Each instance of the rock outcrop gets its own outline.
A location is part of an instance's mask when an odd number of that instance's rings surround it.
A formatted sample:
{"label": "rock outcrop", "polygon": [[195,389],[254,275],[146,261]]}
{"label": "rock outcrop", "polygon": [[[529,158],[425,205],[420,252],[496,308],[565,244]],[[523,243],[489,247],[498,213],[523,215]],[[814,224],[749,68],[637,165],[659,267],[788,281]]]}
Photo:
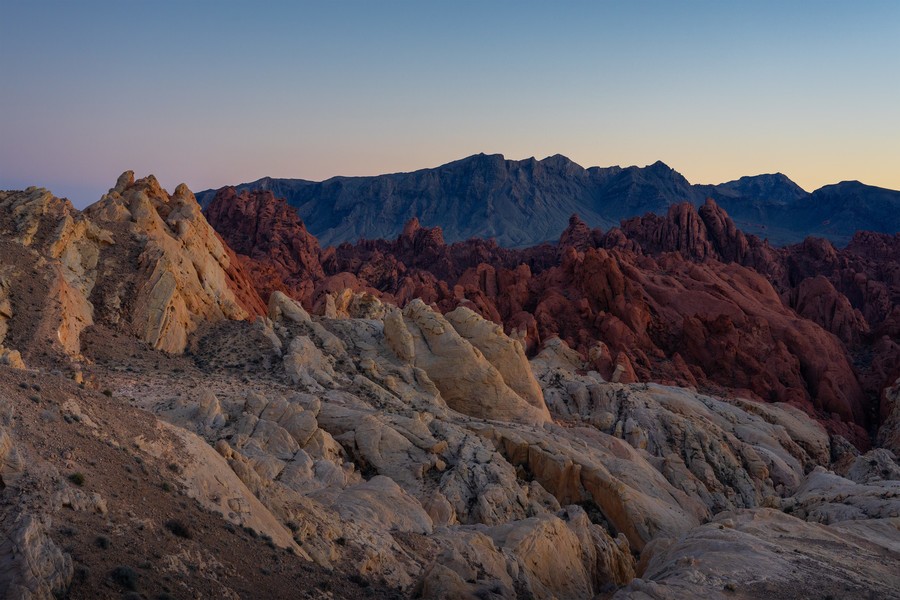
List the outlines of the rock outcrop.
{"label": "rock outcrop", "polygon": [[[124,265],[116,261],[104,261],[99,276],[111,281],[119,270],[119,279],[103,298],[102,310],[126,303],[130,294],[134,299],[129,323],[137,335],[158,349],[176,353],[183,351],[187,344],[187,338],[201,323],[223,319],[243,319],[262,312],[262,305],[249,280],[243,273],[233,254],[206,222],[192,193],[182,184],[169,196],[152,176],[135,182],[131,173],[125,173],[105,197],[84,211],[88,217],[116,233],[121,245],[143,242],[135,265]],[[120,277],[124,266],[138,268],[136,281]]]}
{"label": "rock outcrop", "polygon": [[875,597],[894,598],[899,582],[897,572],[897,548],[889,540],[896,535],[896,527],[886,523],[872,523],[879,531],[879,536],[853,522],[843,526],[826,526],[801,520],[773,509],[756,509],[720,514],[717,518],[667,546],[659,544],[642,576],[614,595],[617,600],[636,599],[729,598],[733,597],[781,599],[834,597],[860,599]]}
{"label": "rock outcrop", "polygon": [[894,385],[883,390],[880,405],[881,426],[878,433],[878,445],[894,452],[900,458],[900,378],[894,384]]}
{"label": "rock outcrop", "polygon": [[[318,314],[328,314],[338,295],[346,288],[402,306],[417,298],[447,314],[461,305],[498,324],[519,340],[528,354],[537,351],[550,337],[559,336],[591,362],[606,379],[625,382],[646,381],[699,387],[711,391],[793,404],[817,416],[835,432],[866,448],[874,398],[900,374],[900,333],[894,325],[900,291],[894,274],[896,260],[890,235],[863,235],[842,252],[825,242],[810,242],[780,250],[740,231],[731,218],[711,199],[698,209],[688,204],[673,205],[665,218],[652,215],[631,219],[605,233],[589,229],[580,219],[572,217],[558,244],[513,251],[479,239],[447,245],[440,228],[427,228],[412,219],[395,241],[374,240],[320,251],[318,264],[312,258],[314,247],[303,230],[304,264],[297,273],[315,273],[303,286],[257,278],[262,287],[282,289]],[[256,252],[253,260],[279,270],[284,261],[265,258],[265,252]],[[246,193],[229,201],[247,207],[256,206]],[[282,242],[271,256],[290,254],[291,248]],[[274,210],[261,203],[256,211],[265,216]],[[318,280],[320,264],[325,277]]]}
{"label": "rock outcrop", "polygon": [[520,341],[506,337],[501,326],[483,318],[475,312],[465,307],[459,307],[445,315],[446,320],[450,323],[459,335],[479,350],[484,357],[497,369],[507,385],[530,405],[536,408],[549,419],[549,413],[546,408],[542,391],[532,372]]}
{"label": "rock outcrop", "polygon": [[0,268],[4,273],[4,292],[5,338],[17,345],[11,349],[28,355],[30,343],[39,341],[40,345],[49,344],[57,350],[73,356],[79,353],[79,337],[82,331],[93,323],[93,312],[89,297],[94,287],[100,249],[114,244],[110,233],[99,227],[73,208],[69,202],[57,198],[42,188],[30,188],[22,192],[0,192],[0,230],[3,234],[3,251],[0,255]]}
{"label": "rock outcrop", "polygon": [[2,536],[0,543],[0,595],[11,600],[48,599],[58,597],[67,591],[73,575],[73,566],[71,557],[60,549],[47,534],[49,519],[42,519],[28,513],[6,513],[0,525]]}
{"label": "rock outcrop", "polygon": [[304,297],[310,294],[315,282],[324,278],[318,241],[308,233],[305,226],[296,213],[283,199],[277,198],[269,191],[242,192],[238,194],[234,188],[229,187],[219,190],[212,202],[205,208],[204,214],[213,228],[220,232],[230,248],[245,258],[245,266],[252,274],[258,293],[265,299],[276,289],[282,291],[289,290],[297,297]]}
{"label": "rock outcrop", "polygon": [[385,320],[385,335],[400,358],[408,361],[425,371],[435,384],[450,407],[465,414],[482,418],[529,423],[542,423],[551,420],[537,383],[532,376],[520,344],[508,338],[498,326],[489,323],[473,312],[459,309],[445,318],[427,307],[421,300],[414,300],[404,309],[402,318],[394,317]]}
{"label": "rock outcrop", "polygon": [[12,354],[14,350],[26,356],[47,351],[46,344],[73,358],[81,354],[80,336],[85,329],[98,322],[111,324],[166,352],[179,353],[186,348],[189,336],[201,325],[223,319],[244,319],[265,313],[264,306],[236,256],[206,222],[192,193],[182,184],[170,197],[152,176],[138,181],[127,171],[104,198],[81,213],[43,189],[0,193],[2,244],[0,302],[3,337],[19,346],[3,350],[4,363],[19,362]]}
{"label": "rock outcrop", "polygon": [[[531,593],[536,597],[579,598],[625,586],[622,593],[662,586],[665,570],[647,570],[667,551],[719,521],[718,515],[765,514],[772,507],[793,513],[799,531],[819,531],[798,517],[819,521],[885,518],[894,508],[894,499],[878,500],[890,487],[861,474],[870,457],[851,463],[852,453],[830,437],[822,426],[792,405],[723,399],[660,385],[609,383],[563,341],[556,337],[527,365],[520,345],[469,309],[461,307],[443,316],[417,300],[400,310],[371,299],[360,314],[310,315],[300,304],[277,291],[271,296],[268,326],[280,343],[267,345],[273,353],[303,338],[305,364],[271,361],[272,373],[295,390],[292,394],[259,396],[234,390],[159,412],[182,426],[193,427],[220,450],[243,482],[278,519],[293,521],[303,534],[295,537],[302,552],[319,562],[333,564],[348,548],[361,575],[377,574],[419,598]],[[540,398],[554,421],[520,417],[539,414],[527,398]],[[697,569],[719,570],[714,543],[702,556],[713,562]],[[893,475],[893,459],[884,454],[877,470]],[[841,458],[842,476],[824,470],[838,454]],[[721,589],[733,580],[711,574],[708,580]],[[478,406],[464,405],[462,388],[478,399]],[[692,582],[685,590],[707,590],[704,582]],[[767,539],[776,535],[766,528],[757,535]],[[840,511],[838,501],[858,497]],[[766,553],[752,556],[764,567]],[[513,389],[506,378],[522,378]],[[328,379],[313,376],[330,368]],[[861,587],[880,590],[873,581]],[[406,542],[396,546],[398,531]]]}

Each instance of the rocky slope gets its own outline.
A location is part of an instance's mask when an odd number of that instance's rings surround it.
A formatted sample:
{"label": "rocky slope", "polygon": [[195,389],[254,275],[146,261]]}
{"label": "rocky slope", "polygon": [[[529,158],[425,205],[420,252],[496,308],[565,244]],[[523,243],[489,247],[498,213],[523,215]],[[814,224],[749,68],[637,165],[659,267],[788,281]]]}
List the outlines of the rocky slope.
{"label": "rocky slope", "polygon": [[[428,598],[488,597],[583,598],[618,591],[626,597],[653,587],[661,598],[686,585],[657,564],[679,563],[675,550],[703,533],[706,520],[753,519],[755,537],[774,540],[788,526],[802,535],[824,536],[834,544],[816,554],[818,568],[846,568],[844,553],[859,552],[840,527],[873,532],[858,565],[866,580],[830,578],[809,588],[814,594],[845,593],[850,597],[893,593],[898,555],[892,545],[900,491],[891,480],[900,469],[889,455],[857,457],[854,450],[791,406],[723,400],[661,385],[607,383],[558,338],[528,363],[516,342],[464,310],[445,319],[416,301],[402,311],[369,298],[363,312],[337,318],[314,317],[278,291],[271,298],[268,321],[223,323],[197,338],[191,354],[178,364],[179,378],[154,368],[152,352],[124,362],[129,369],[100,343],[92,359],[94,372],[111,386],[115,397],[131,398],[149,412],[206,440],[266,509],[242,508],[240,519],[271,517],[291,531],[299,554],[320,565],[342,565],[366,580],[394,586],[398,595]],[[680,591],[683,596],[738,590],[749,598],[760,589],[760,577],[722,570],[734,548],[714,541],[694,547],[694,569],[712,574]],[[189,493],[206,506],[231,505],[228,491],[189,483],[195,471],[184,468]],[[785,585],[779,574],[766,581],[770,588]],[[815,469],[828,465],[846,475]],[[770,554],[753,559],[765,567]]]}
{"label": "rocky slope", "polygon": [[[322,182],[267,178],[235,186],[238,191],[268,191],[286,199],[324,246],[366,239],[395,238],[412,217],[441,228],[448,242],[463,241],[473,237],[494,238],[504,247],[522,247],[556,239],[573,213],[594,227],[614,227],[622,219],[653,213],[664,215],[670,206],[688,201],[698,207],[710,196],[726,209],[743,229],[779,244],[800,242],[809,235],[824,236],[843,247],[857,230],[897,233],[900,229],[900,193],[847,181],[808,193],[781,174],[759,175],[717,185],[692,185],[681,175],[661,162],[643,167],[583,168],[560,154],[541,160],[507,160],[501,155],[480,154],[430,169],[371,177],[336,177]],[[197,195],[205,208],[211,202],[217,191],[210,189]]]}
{"label": "rocky slope", "polygon": [[[402,285],[390,295],[404,298],[403,307],[339,284],[364,281],[354,273],[311,275],[316,315],[276,288],[263,306],[251,283],[255,264],[281,275],[263,256],[237,258],[210,229],[186,187],[169,196],[150,178],[135,181],[127,173],[102,201],[80,214],[42,189],[0,193],[3,342],[9,361],[0,367],[0,521],[0,596],[13,598],[178,597],[663,598],[726,597],[805,598],[898,598],[900,476],[891,429],[884,429],[884,447],[863,454],[791,403],[729,399],[659,384],[631,383],[638,371],[624,350],[613,366],[600,348],[584,357],[559,336],[544,335],[528,359],[528,323],[508,334],[462,299],[478,289],[484,306],[512,308],[510,290],[480,264],[460,271],[456,307],[443,313]],[[655,268],[668,259],[631,250],[596,247],[601,237],[574,221],[565,246],[530,250],[535,272],[557,283],[565,276],[561,260],[581,268],[604,255],[662,290]],[[686,262],[680,268],[696,276],[699,292],[737,301],[722,285],[748,293],[767,280],[733,269],[703,278],[720,261]],[[435,231],[411,226],[397,243],[411,254],[434,251],[449,277],[460,268]],[[791,319],[775,291],[760,307],[774,318]],[[481,252],[515,262],[520,256],[482,242]],[[297,226],[275,209],[263,220],[287,230]],[[884,396],[887,423],[897,422],[893,387]],[[305,243],[280,254],[304,268]],[[348,247],[325,258],[337,264],[354,256]],[[598,289],[590,288],[581,316],[588,315]],[[254,233],[252,239],[280,242],[278,236]],[[609,291],[606,311],[616,310],[616,294]],[[64,293],[48,300],[52,284]],[[362,252],[382,252],[371,243]]]}

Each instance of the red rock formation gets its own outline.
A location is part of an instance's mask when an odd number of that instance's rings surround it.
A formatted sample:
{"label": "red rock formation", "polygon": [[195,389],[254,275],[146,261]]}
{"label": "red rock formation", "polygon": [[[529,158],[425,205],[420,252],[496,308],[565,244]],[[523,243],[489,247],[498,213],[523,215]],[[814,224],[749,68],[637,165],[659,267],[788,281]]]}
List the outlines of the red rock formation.
{"label": "red rock formation", "polygon": [[322,279],[324,275],[319,259],[320,250],[318,242],[307,230],[295,211],[282,199],[277,198],[269,191],[242,192],[238,194],[232,186],[220,190],[205,211],[206,218],[232,249],[245,257],[245,266],[256,279],[260,295],[267,299],[270,293],[275,289],[292,292],[301,298],[312,292],[312,282]]}
{"label": "red rock formation", "polygon": [[[268,195],[239,195],[224,189],[208,211],[213,226],[224,228],[226,239],[251,260],[250,272],[265,290],[284,289],[311,307],[323,304],[324,295],[348,288],[367,291],[401,305],[417,297],[445,312],[464,304],[521,337],[529,351],[535,351],[548,337],[559,336],[584,355],[605,377],[695,386],[721,394],[733,393],[773,402],[789,402],[819,416],[830,428],[864,447],[869,444],[866,430],[882,387],[900,375],[900,326],[900,236],[859,234],[845,251],[817,239],[780,250],[739,231],[727,214],[710,199],[698,210],[688,204],[673,206],[666,217],[651,215],[629,220],[603,235],[573,216],[559,243],[520,250],[503,249],[492,241],[475,239],[447,246],[440,228],[426,228],[413,218],[396,240],[370,240],[321,251],[286,205]],[[868,364],[859,359],[868,351]]]}
{"label": "red rock formation", "polygon": [[560,238],[559,243],[560,248],[572,247],[579,251],[583,251],[589,247],[596,246],[599,240],[602,239],[602,231],[599,229],[591,230],[587,224],[581,220],[577,214],[573,214],[570,218],[568,227],[563,232]]}
{"label": "red rock formation", "polygon": [[622,230],[628,238],[637,241],[644,252],[653,254],[665,251],[679,251],[686,257],[702,260],[716,255],[715,250],[707,237],[704,222],[691,204],[683,203],[671,206],[666,217],[651,214],[626,220],[622,224]]}
{"label": "red rock formation", "polygon": [[[859,366],[861,382],[868,395],[877,396],[900,375],[900,262],[900,235],[892,236],[868,232],[858,232],[846,249],[837,250],[829,241],[810,238],[800,244],[781,249],[779,255],[783,265],[780,277],[773,278],[774,284],[791,307],[838,335],[847,345]],[[827,289],[820,279],[827,279],[833,289]],[[817,296],[811,308],[810,294]]]}
{"label": "red rock formation", "polygon": [[267,307],[260,295],[259,290],[258,279],[243,259],[232,250],[223,239],[223,246],[225,247],[228,258],[228,267],[224,270],[228,278],[227,284],[235,295],[240,305],[252,316],[263,316],[267,314]]}
{"label": "red rock formation", "polygon": [[900,236],[859,231],[847,248],[839,250],[826,240],[811,238],[797,245],[775,250],[754,237],[742,234],[724,212],[709,199],[698,211],[703,227],[692,217],[690,206],[673,207],[667,220],[652,215],[623,223],[624,233],[609,233],[603,243],[608,247],[633,248],[637,245],[652,253],[677,251],[690,260],[704,261],[711,257],[722,262],[738,262],[767,276],[786,305],[839,337],[853,357],[863,389],[870,398],[875,397],[900,374],[900,352],[896,350],[900,336]]}
{"label": "red rock formation", "polygon": [[846,297],[835,289],[829,280],[821,275],[804,279],[789,292],[789,303],[799,315],[819,324],[847,344],[859,343],[861,336],[869,332],[868,324],[860,312],[852,307]]}

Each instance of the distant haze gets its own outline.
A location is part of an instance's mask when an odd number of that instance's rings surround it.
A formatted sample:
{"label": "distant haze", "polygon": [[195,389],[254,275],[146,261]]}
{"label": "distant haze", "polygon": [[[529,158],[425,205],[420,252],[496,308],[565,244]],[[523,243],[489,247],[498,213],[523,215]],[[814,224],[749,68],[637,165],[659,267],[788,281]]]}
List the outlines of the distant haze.
{"label": "distant haze", "polygon": [[583,166],[646,165],[662,159],[694,183],[717,183],[759,173],[783,172],[807,190],[848,179],[900,190],[900,81],[893,68],[900,51],[900,2],[647,2],[293,2],[260,4],[220,2],[53,2],[6,0],[0,6],[0,81],[0,189],[40,185],[83,206],[98,199],[124,170],[155,174],[169,190],[182,181],[195,190],[271,176],[320,180],[336,175],[369,175],[430,167],[479,152],[541,158],[561,152]]}

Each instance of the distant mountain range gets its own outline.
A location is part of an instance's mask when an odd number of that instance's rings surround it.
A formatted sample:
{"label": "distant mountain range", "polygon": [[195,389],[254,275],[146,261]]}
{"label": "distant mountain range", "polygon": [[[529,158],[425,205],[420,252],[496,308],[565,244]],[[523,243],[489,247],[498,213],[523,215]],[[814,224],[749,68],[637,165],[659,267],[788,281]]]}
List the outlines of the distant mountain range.
{"label": "distant mountain range", "polygon": [[[660,161],[645,167],[582,167],[560,154],[543,159],[507,160],[501,155],[478,154],[437,167],[410,172],[364,177],[336,177],[320,182],[268,177],[235,186],[238,191],[269,190],[295,207],[308,228],[325,246],[364,239],[395,238],[409,219],[416,216],[423,224],[441,227],[448,243],[475,237],[496,239],[502,246],[519,247],[557,239],[575,213],[591,226],[607,229],[618,225],[622,219],[652,213],[664,215],[669,206],[686,201],[698,206],[710,197],[725,209],[740,228],[779,245],[801,241],[811,234],[844,246],[858,229],[892,234],[900,230],[900,192],[849,181],[826,186],[809,194],[781,173],[751,176],[716,185],[692,185],[680,174]],[[216,192],[208,189],[196,195],[202,206],[208,206]]]}

